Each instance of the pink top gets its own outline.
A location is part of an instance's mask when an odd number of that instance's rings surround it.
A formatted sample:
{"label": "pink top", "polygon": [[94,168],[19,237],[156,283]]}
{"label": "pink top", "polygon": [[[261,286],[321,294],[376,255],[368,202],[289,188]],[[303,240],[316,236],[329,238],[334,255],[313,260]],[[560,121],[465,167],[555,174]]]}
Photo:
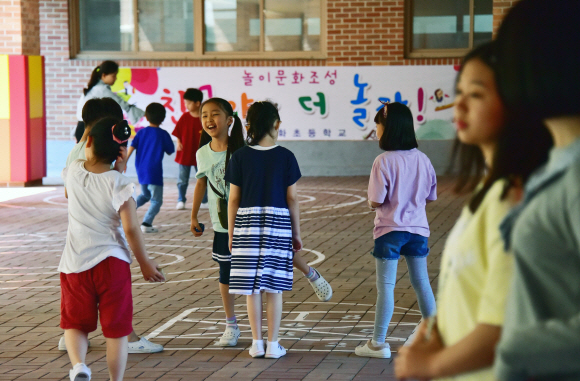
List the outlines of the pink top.
{"label": "pink top", "polygon": [[437,181],[435,171],[430,161],[426,155],[417,149],[412,150],[386,151],[375,159],[371,172],[368,191],[368,199],[374,202],[383,204],[376,209],[375,226],[373,232],[374,240],[392,231],[404,231],[428,237],[430,233],[425,207],[427,200],[434,201],[437,197]]}

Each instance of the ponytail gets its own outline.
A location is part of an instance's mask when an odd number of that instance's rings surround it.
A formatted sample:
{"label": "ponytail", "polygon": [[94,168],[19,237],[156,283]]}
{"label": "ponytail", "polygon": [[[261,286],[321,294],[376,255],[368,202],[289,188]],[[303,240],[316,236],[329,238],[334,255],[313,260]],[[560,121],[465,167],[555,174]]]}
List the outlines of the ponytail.
{"label": "ponytail", "polygon": [[[230,103],[224,99],[220,98],[212,98],[204,101],[200,108],[200,113],[206,103],[213,103],[219,106],[226,115],[228,117],[233,117],[234,121],[233,125],[231,128],[231,132],[228,136],[228,141],[226,161],[226,168],[230,157],[237,149],[238,149],[244,146],[243,128],[241,120],[236,113],[235,114]],[[212,139],[203,129],[200,141],[199,148],[210,142]]]}
{"label": "ponytail", "polygon": [[113,61],[104,61],[92,71],[91,76],[86,88],[82,89],[85,96],[96,84],[98,84],[102,77],[102,75],[106,75],[110,74],[117,73],[119,69],[119,67],[117,63]]}
{"label": "ponytail", "polygon": [[266,135],[271,135],[271,133],[274,128],[274,122],[281,120],[278,112],[277,105],[269,101],[260,101],[252,104],[248,110],[246,120],[248,124],[247,139],[247,143],[251,146],[257,145]]}
{"label": "ponytail", "polygon": [[119,154],[121,147],[127,147],[127,142],[131,135],[131,130],[126,120],[119,120],[111,117],[107,117],[100,120],[92,127],[89,136],[93,138],[93,152],[99,161],[109,164],[115,161]]}

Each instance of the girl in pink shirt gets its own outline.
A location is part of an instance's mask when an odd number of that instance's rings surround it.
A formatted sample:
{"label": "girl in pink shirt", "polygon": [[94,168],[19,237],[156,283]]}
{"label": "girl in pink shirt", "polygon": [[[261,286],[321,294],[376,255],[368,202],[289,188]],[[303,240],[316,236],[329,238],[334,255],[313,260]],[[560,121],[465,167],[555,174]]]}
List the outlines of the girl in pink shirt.
{"label": "girl in pink shirt", "polygon": [[378,112],[374,119],[380,148],[386,151],[375,159],[371,172],[368,190],[368,202],[371,209],[376,210],[375,225],[373,233],[376,244],[372,253],[376,262],[376,271],[377,299],[373,339],[355,349],[356,355],[366,357],[391,358],[390,345],[385,342],[387,332],[394,310],[394,290],[396,279],[398,261],[402,253],[406,260],[412,285],[417,295],[418,303],[423,317],[432,316],[435,312],[435,299],[431,288],[427,271],[428,239],[430,233],[425,208],[427,202],[436,200],[436,175],[429,159],[419,150],[414,131],[412,114],[408,107],[400,103],[388,103]]}

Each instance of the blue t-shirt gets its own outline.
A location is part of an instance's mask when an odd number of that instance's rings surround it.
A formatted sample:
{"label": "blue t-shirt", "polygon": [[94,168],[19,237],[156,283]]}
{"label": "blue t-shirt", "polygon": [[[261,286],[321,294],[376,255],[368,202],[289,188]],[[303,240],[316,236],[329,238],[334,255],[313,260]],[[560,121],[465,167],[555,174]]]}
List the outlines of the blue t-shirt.
{"label": "blue t-shirt", "polygon": [[174,144],[168,132],[158,127],[148,127],[138,131],[132,142],[131,146],[136,149],[136,166],[139,184],[163,185],[163,173],[162,162],[164,153],[170,154],[174,153],[175,149]]}
{"label": "blue t-shirt", "polygon": [[297,182],[301,175],[297,161],[293,153],[286,148],[275,145],[271,147],[249,146],[238,149],[232,156],[227,167],[225,179],[228,182],[242,188],[242,197],[240,203],[240,208],[253,207],[267,207],[288,208],[287,199],[287,188]]}

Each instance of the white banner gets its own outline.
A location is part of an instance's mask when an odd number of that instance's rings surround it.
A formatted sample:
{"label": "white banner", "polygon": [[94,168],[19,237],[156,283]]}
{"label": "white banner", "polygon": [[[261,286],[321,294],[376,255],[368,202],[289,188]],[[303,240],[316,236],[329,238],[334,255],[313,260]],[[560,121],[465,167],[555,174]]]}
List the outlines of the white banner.
{"label": "white banner", "polygon": [[[451,66],[360,66],[356,67],[256,67],[206,68],[190,67],[186,68],[166,67],[156,69],[144,68],[122,68],[112,89],[144,110],[150,102],[159,102],[165,106],[168,115],[161,127],[170,132],[181,115],[186,111],[182,97],[186,88],[198,88],[203,91],[205,100],[211,97],[220,97],[228,100],[243,119],[251,102],[269,99],[278,104],[282,123],[279,136],[281,140],[353,140],[376,139],[374,118],[378,109],[382,107],[381,101],[402,102],[409,106],[414,116],[417,139],[451,139],[456,135],[452,121],[453,90],[458,68]],[[148,124],[143,120],[136,124],[136,130]]]}

